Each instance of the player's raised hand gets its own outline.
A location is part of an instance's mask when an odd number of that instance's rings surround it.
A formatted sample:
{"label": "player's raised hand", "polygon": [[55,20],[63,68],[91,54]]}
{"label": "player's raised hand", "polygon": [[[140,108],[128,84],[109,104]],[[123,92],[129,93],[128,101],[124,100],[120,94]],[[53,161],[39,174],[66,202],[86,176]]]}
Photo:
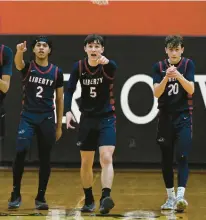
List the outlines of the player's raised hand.
{"label": "player's raised hand", "polygon": [[23,52],[27,51],[26,42],[25,40],[23,43],[17,44],[16,48],[18,52]]}
{"label": "player's raised hand", "polygon": [[174,65],[170,66],[166,71],[167,76],[169,74],[170,74],[174,73],[177,69]]}
{"label": "player's raised hand", "polygon": [[104,65],[109,63],[109,59],[108,59],[104,56],[101,55],[97,60],[97,63],[100,64]]}
{"label": "player's raised hand", "polygon": [[171,65],[167,70],[167,72],[174,72],[177,68],[173,65]]}
{"label": "player's raised hand", "polygon": [[108,5],[109,1],[107,0],[92,0],[93,5],[94,4],[103,5]]}
{"label": "player's raised hand", "polygon": [[171,66],[167,69],[166,74],[167,77],[170,78],[174,78],[178,79],[181,75],[175,66],[173,66],[175,65]]}
{"label": "player's raised hand", "polygon": [[74,121],[75,122],[74,116],[72,115],[71,111],[70,111],[66,113],[66,123],[67,129],[72,128],[70,129],[75,129],[75,127],[71,125],[71,122]]}

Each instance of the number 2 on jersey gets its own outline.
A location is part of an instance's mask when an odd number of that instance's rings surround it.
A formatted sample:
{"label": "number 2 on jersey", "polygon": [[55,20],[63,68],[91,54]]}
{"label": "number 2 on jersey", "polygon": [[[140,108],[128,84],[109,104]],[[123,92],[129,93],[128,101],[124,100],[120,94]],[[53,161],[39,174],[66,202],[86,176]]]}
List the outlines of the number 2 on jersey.
{"label": "number 2 on jersey", "polygon": [[37,88],[38,92],[36,93],[36,97],[41,98],[42,98],[41,92],[42,94],[43,90],[43,87],[42,86],[38,86]]}
{"label": "number 2 on jersey", "polygon": [[169,84],[168,87],[169,88],[170,88],[168,92],[168,96],[172,96],[170,95],[175,94],[176,95],[179,91],[179,84],[177,83],[173,84]]}
{"label": "number 2 on jersey", "polygon": [[90,95],[93,99],[94,98],[97,96],[96,90],[95,92],[96,88],[97,87],[90,87]]}

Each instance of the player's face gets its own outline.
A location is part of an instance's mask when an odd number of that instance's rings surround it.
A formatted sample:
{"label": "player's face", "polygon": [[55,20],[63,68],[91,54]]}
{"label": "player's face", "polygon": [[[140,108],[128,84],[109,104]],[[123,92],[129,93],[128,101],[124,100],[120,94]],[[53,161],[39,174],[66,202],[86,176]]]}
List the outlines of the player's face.
{"label": "player's face", "polygon": [[88,43],[87,44],[84,48],[84,49],[88,56],[88,59],[91,60],[96,61],[100,56],[103,52],[104,51],[104,47],[102,47],[102,45],[95,41],[96,42]]}
{"label": "player's face", "polygon": [[47,58],[49,54],[51,51],[51,49],[50,49],[48,44],[45,42],[37,42],[33,50],[33,51],[35,54],[39,59],[43,59]]}
{"label": "player's face", "polygon": [[179,62],[183,52],[184,52],[184,47],[180,47],[182,46],[180,45],[177,47],[169,47],[169,46],[165,48],[165,50],[168,55],[169,59],[172,64],[175,64]]}

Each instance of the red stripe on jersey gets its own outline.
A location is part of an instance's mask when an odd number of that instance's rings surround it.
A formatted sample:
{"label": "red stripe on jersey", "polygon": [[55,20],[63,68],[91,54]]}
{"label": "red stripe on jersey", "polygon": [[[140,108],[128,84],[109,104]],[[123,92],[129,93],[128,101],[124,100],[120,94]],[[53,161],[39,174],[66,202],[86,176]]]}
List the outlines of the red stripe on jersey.
{"label": "red stripe on jersey", "polygon": [[104,71],[104,67],[102,67],[103,73],[106,78],[110,80],[114,80],[115,77],[111,77]]}
{"label": "red stripe on jersey", "polygon": [[0,65],[3,65],[3,55],[4,45],[1,45],[0,56]]}
{"label": "red stripe on jersey", "polygon": [[101,69],[99,68],[103,66],[99,66],[96,70],[95,72],[91,72],[88,67],[87,64],[86,59],[84,59],[84,63],[86,70],[89,74],[94,75]]}
{"label": "red stripe on jersey", "polygon": [[163,70],[162,66],[162,62],[160,60],[159,64],[160,72],[161,74]]}
{"label": "red stripe on jersey", "polygon": [[30,63],[29,68],[25,76],[22,81],[24,82],[26,80],[30,73],[32,65],[32,63]]}
{"label": "red stripe on jersey", "polygon": [[34,61],[32,61],[32,62],[34,66],[37,70],[38,72],[42,74],[46,74],[50,72],[53,66],[53,64],[51,64],[49,69],[45,71],[44,72],[40,70]]}
{"label": "red stripe on jersey", "polygon": [[83,61],[79,60],[79,78],[81,76],[82,72],[82,62]]}

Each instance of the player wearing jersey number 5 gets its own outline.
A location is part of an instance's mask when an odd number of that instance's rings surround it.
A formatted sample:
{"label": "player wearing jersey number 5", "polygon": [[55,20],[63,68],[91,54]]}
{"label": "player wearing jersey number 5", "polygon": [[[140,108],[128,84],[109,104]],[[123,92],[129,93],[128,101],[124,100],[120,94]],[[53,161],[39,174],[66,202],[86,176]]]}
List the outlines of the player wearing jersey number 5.
{"label": "player wearing jersey number 5", "polygon": [[95,210],[94,198],[92,193],[93,173],[92,169],[94,160],[95,151],[99,148],[100,158],[100,162],[102,169],[101,177],[102,189],[102,195],[100,201],[100,212],[104,214],[109,212],[114,207],[114,203],[110,195],[114,175],[112,158],[116,142],[116,130],[115,125],[116,121],[114,104],[113,87],[114,74],[117,68],[115,62],[102,55],[104,51],[104,42],[102,37],[98,35],[88,35],[84,42],[84,49],[88,57],[74,64],[68,83],[68,87],[65,96],[66,120],[67,128],[74,128],[71,124],[72,117],[71,108],[72,95],[76,88],[77,81],[79,80],[82,88],[80,109],[81,113],[80,126],[77,146],[79,147],[81,156],[81,178],[85,196],[85,204],[82,208],[82,212],[90,212]]}

